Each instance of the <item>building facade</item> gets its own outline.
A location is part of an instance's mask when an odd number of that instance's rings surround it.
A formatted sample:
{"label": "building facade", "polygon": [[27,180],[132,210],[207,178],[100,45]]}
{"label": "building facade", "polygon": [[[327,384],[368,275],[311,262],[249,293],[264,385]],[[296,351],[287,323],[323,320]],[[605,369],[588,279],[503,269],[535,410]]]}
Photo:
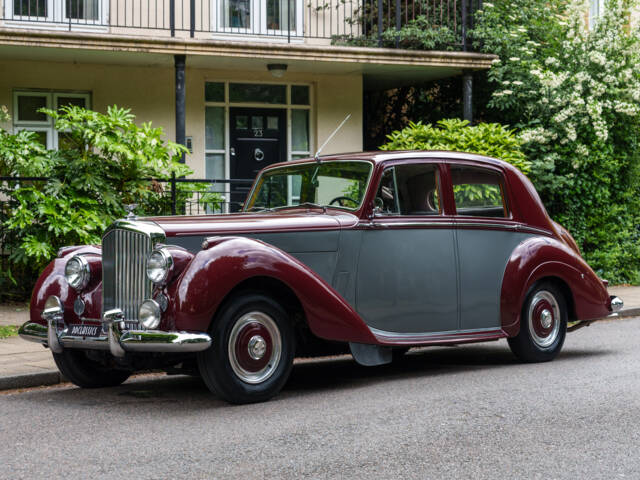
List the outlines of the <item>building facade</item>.
{"label": "building facade", "polygon": [[[310,156],[347,115],[352,115],[324,152],[361,151],[363,143],[363,95],[366,90],[386,89],[433,79],[463,74],[490,67],[492,56],[469,52],[464,35],[477,0],[425,0],[419,3],[394,0],[3,0],[0,16],[0,105],[8,105],[12,120],[4,128],[34,130],[49,148],[57,148],[63,140],[50,120],[37,109],[73,104],[104,112],[109,104],[130,108],[139,121],[163,127],[168,138],[189,146],[186,162],[194,171],[194,178],[249,179],[266,164]],[[446,51],[405,50],[400,42],[390,43],[382,32],[400,28],[421,15],[437,28],[447,26],[459,40]],[[240,186],[233,193],[237,199],[244,195]],[[465,81],[466,95],[470,97],[472,86]]]}

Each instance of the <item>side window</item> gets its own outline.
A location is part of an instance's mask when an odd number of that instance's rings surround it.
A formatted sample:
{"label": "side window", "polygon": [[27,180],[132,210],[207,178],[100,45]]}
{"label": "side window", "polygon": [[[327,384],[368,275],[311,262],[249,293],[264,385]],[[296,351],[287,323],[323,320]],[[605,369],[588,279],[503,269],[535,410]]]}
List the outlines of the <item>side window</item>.
{"label": "side window", "polygon": [[498,217],[503,218],[509,215],[504,193],[504,183],[500,174],[492,171],[471,167],[451,166],[451,175],[457,215],[476,217]]}
{"label": "side window", "polygon": [[389,168],[384,173],[375,200],[375,206],[378,214],[391,215],[441,215],[438,169],[434,164],[407,164]]}

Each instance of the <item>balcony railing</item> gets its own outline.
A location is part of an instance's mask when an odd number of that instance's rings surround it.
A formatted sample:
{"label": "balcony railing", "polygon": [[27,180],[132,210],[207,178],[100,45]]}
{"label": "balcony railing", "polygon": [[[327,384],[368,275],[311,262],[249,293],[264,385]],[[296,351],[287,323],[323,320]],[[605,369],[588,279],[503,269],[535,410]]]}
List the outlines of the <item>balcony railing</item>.
{"label": "balcony railing", "polygon": [[316,41],[327,44],[370,46],[407,47],[405,35],[395,35],[406,26],[418,25],[420,30],[432,29],[441,33],[442,43],[439,48],[464,48],[466,31],[472,18],[472,12],[481,6],[482,0],[4,0],[4,7],[0,13],[0,27],[30,27],[76,31],[99,31],[128,35],[152,35],[204,38],[255,37],[276,39],[289,42]]}

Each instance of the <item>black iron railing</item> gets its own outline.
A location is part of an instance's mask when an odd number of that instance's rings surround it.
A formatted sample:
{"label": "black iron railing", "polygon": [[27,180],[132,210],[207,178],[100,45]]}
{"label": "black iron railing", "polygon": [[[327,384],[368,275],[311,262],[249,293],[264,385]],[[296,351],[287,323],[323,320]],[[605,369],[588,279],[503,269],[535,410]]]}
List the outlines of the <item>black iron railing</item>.
{"label": "black iron railing", "polygon": [[6,0],[7,4],[0,14],[3,26],[37,25],[70,30],[101,30],[119,34],[143,35],[150,31],[157,35],[210,38],[211,33],[220,38],[243,36],[272,37],[290,42],[306,39],[324,39],[339,44],[373,46],[403,47],[402,39],[393,39],[393,33],[414,22],[419,22],[420,28],[438,30],[445,28],[449,31],[443,34],[447,43],[457,48],[463,48],[467,28],[472,20],[470,13],[481,6],[483,0]]}

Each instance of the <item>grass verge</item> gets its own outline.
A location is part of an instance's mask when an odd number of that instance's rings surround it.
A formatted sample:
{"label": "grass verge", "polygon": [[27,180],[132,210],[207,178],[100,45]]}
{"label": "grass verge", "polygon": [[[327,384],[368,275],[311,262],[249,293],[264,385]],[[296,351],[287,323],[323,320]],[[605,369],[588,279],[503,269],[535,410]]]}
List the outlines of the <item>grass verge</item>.
{"label": "grass verge", "polygon": [[0,326],[0,339],[2,339],[17,335],[19,327],[17,326]]}

